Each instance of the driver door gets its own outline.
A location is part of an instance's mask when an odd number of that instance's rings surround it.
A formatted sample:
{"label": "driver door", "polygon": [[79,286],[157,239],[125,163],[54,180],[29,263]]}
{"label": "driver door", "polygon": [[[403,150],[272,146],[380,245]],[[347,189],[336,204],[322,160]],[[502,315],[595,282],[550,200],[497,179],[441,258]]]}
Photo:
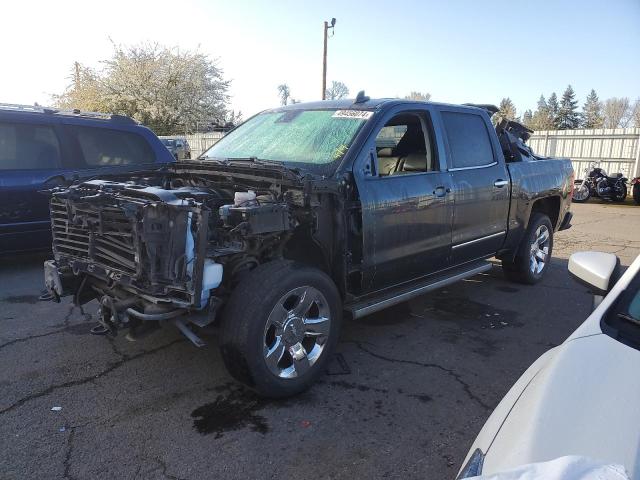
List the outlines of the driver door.
{"label": "driver door", "polygon": [[441,162],[438,155],[439,151],[428,107],[390,113],[378,126],[363,151],[355,176],[361,201],[363,229],[363,265],[362,290],[368,292],[382,289],[430,274],[448,267],[450,260],[451,232],[453,206],[449,173],[441,168]]}

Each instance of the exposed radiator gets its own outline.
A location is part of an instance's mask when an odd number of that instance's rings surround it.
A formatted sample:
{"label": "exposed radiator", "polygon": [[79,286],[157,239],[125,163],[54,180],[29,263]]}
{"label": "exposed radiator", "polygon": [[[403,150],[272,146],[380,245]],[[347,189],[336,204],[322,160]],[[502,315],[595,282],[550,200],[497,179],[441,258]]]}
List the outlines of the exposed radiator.
{"label": "exposed radiator", "polygon": [[121,210],[116,208],[101,207],[99,211],[94,210],[90,207],[81,207],[74,205],[68,209],[64,200],[53,197],[51,201],[51,217],[53,237],[53,247],[55,252],[85,260],[134,276],[139,273],[138,268],[137,243],[134,222],[127,218]]}

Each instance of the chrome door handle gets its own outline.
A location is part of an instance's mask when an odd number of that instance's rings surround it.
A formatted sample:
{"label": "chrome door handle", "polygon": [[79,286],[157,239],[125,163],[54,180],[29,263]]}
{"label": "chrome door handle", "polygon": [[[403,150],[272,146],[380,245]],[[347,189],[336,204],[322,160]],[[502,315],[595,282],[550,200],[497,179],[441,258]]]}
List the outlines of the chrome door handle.
{"label": "chrome door handle", "polygon": [[500,188],[501,188],[504,186],[508,185],[509,182],[506,180],[499,179],[494,182],[494,186]]}

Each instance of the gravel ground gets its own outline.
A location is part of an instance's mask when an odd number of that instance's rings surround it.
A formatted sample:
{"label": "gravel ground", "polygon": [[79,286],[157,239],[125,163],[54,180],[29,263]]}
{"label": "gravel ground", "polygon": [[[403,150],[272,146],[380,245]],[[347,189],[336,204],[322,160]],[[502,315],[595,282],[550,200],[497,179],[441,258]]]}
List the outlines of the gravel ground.
{"label": "gravel ground", "polygon": [[593,202],[574,206],[574,228],[557,234],[553,262],[545,280],[534,288],[506,282],[499,268],[372,316],[345,324],[338,352],[320,383],[303,395],[284,401],[264,401],[234,383],[222,367],[215,334],[207,336],[208,346],[198,350],[171,328],[162,329],[137,342],[88,335],[96,305],[90,304],[83,313],[69,305],[38,301],[44,256],[32,255],[0,261],[0,448],[0,479],[51,478],[195,479],[214,478],[366,478],[453,479],[471,443],[494,406],[528,365],[547,349],[562,342],[587,316],[592,301],[585,289],[570,280],[565,269],[570,253],[588,249],[615,252],[626,266],[640,253],[640,207]]}

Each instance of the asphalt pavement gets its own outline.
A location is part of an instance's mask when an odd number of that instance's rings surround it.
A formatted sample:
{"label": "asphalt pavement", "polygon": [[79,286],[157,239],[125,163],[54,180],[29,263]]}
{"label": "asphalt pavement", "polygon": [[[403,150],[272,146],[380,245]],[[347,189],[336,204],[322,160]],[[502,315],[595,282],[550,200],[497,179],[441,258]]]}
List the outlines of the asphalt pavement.
{"label": "asphalt pavement", "polygon": [[321,382],[302,395],[285,401],[264,401],[236,384],[223,369],[214,332],[206,337],[209,345],[199,350],[169,326],[138,341],[89,335],[97,305],[89,304],[82,313],[67,301],[60,304],[39,301],[44,255],[19,256],[0,261],[0,479],[46,478],[91,479],[351,478],[453,479],[472,441],[489,414],[519,375],[542,353],[563,341],[588,315],[592,300],[586,289],[569,279],[566,268],[569,254],[583,249],[615,252],[626,267],[640,252],[640,207],[593,202],[574,206],[573,229],[556,234],[553,262],[543,282],[533,287],[508,283],[497,265],[489,272],[360,320],[346,323],[336,355]]}

